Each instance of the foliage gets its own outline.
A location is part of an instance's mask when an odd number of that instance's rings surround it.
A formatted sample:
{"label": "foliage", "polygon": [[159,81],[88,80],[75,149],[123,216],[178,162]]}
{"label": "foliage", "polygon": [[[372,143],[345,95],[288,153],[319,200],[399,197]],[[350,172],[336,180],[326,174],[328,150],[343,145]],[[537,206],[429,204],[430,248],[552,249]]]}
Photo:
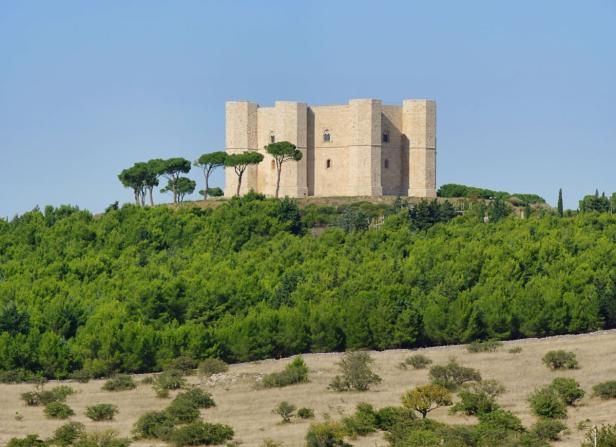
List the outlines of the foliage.
{"label": "foliage", "polygon": [[424,419],[430,412],[442,406],[452,405],[451,394],[448,389],[440,385],[434,384],[429,384],[427,385],[417,387],[412,390],[405,393],[402,397],[402,404],[407,408],[412,409],[421,414]]}
{"label": "foliage", "polygon": [[511,193],[499,191],[495,191],[483,188],[479,188],[470,186],[455,184],[443,184],[436,193],[440,197],[446,197],[457,198],[462,197],[466,198],[497,199],[506,200],[514,197],[523,202],[524,203],[534,204],[539,203],[545,203],[545,199],[537,195],[533,194]]}
{"label": "foliage", "polygon": [[214,445],[221,444],[225,441],[232,439],[234,434],[233,430],[229,425],[208,423],[200,421],[196,421],[176,428],[169,436],[170,441],[177,447],[204,445]]}
{"label": "foliage", "polygon": [[117,406],[110,404],[103,403],[98,405],[88,406],[86,409],[85,415],[89,418],[94,421],[104,421],[113,420],[114,416],[119,412]]}
{"label": "foliage", "polygon": [[73,410],[65,403],[55,401],[57,402],[51,402],[45,405],[44,413],[45,413],[47,417],[55,419],[65,419],[75,414]]}
{"label": "foliage", "polygon": [[186,380],[183,376],[183,372],[181,370],[173,369],[169,369],[164,371],[156,377],[154,381],[153,386],[155,390],[174,390],[182,388],[186,384]]}
{"label": "foliage", "polygon": [[62,447],[66,447],[70,446],[80,437],[85,433],[85,427],[83,423],[77,422],[69,422],[55,429],[52,439],[53,444]]}
{"label": "foliage", "polygon": [[537,422],[533,425],[532,430],[540,439],[551,441],[556,441],[560,439],[560,434],[568,428],[563,422],[557,420],[546,418],[539,418]]}
{"label": "foliage", "polygon": [[593,394],[605,400],[610,399],[616,399],[616,380],[612,380],[600,383],[593,386]]}
{"label": "foliage", "polygon": [[233,168],[238,178],[237,185],[236,196],[239,197],[243,175],[248,166],[258,164],[262,161],[264,157],[261,153],[254,151],[248,151],[241,153],[228,155],[224,162],[225,167]]}
{"label": "foliage", "polygon": [[560,396],[566,405],[575,405],[575,403],[583,398],[585,394],[585,392],[580,386],[578,382],[572,378],[568,378],[560,377],[554,379],[550,385],[550,387],[556,391]]}
{"label": "foliage", "polygon": [[266,152],[273,158],[277,174],[276,182],[275,197],[278,198],[279,196],[280,178],[283,164],[289,161],[298,161],[302,159],[303,154],[295,145],[287,141],[281,141],[269,144],[265,148]]}
{"label": "foliage", "polygon": [[578,364],[575,353],[567,351],[561,350],[554,350],[546,353],[542,359],[545,365],[554,370],[559,369],[574,369],[578,368]]}
{"label": "foliage", "polygon": [[282,401],[274,408],[273,413],[279,415],[282,419],[282,423],[289,423],[295,411],[296,407],[286,401]]}
{"label": "foliage", "polygon": [[310,419],[314,418],[315,414],[313,409],[305,407],[304,407],[297,409],[297,416],[302,419]]}
{"label": "foliage", "polygon": [[119,438],[113,429],[89,433],[85,432],[79,436],[73,444],[73,447],[127,447],[131,444],[131,440],[127,438]]}
{"label": "foliage", "polygon": [[106,391],[121,391],[130,390],[136,388],[136,384],[131,376],[125,374],[121,374],[113,377],[107,380],[103,386],[102,389]]}
{"label": "foliage", "polygon": [[379,409],[376,414],[377,418],[377,427],[381,430],[388,431],[397,425],[403,425],[417,418],[416,413],[411,409],[406,408],[402,406],[398,407],[394,406],[387,406]]}
{"label": "foliage", "polygon": [[581,445],[581,447],[613,447],[616,443],[616,424],[611,425],[603,425],[595,429],[593,428],[587,431],[584,441]]}
{"label": "foliage", "polygon": [[327,421],[319,423],[312,423],[309,428],[306,437],[306,447],[346,447],[349,445],[344,442],[345,431],[344,428],[340,423],[332,421]]}
{"label": "foliage", "polygon": [[197,362],[190,356],[186,355],[182,355],[174,358],[166,364],[165,369],[168,370],[178,371],[184,375],[190,375],[197,367]]}
{"label": "foliage", "polygon": [[334,377],[329,387],[336,391],[347,391],[352,390],[363,391],[367,391],[372,384],[376,384],[381,382],[381,378],[371,370],[371,365],[374,361],[368,352],[362,351],[354,351],[345,353],[338,365],[341,371],[340,375]]}
{"label": "foliage", "polygon": [[5,447],[47,447],[48,445],[47,441],[42,440],[35,434],[31,434],[21,438],[11,438]]}
{"label": "foliage", "polygon": [[201,191],[206,201],[208,195],[217,196],[223,196],[221,188],[209,188],[209,179],[213,171],[218,168],[223,166],[227,157],[227,153],[224,151],[214,151],[216,152],[207,153],[200,156],[193,164],[201,168],[204,174],[205,188]]}
{"label": "foliage", "polygon": [[409,365],[416,369],[425,369],[428,365],[432,364],[432,360],[426,356],[421,354],[416,354],[406,358],[400,365],[401,367],[405,368]]}
{"label": "foliage", "polygon": [[21,397],[27,405],[31,406],[46,405],[55,402],[64,402],[68,396],[73,394],[74,390],[69,386],[64,385],[60,385],[48,390],[39,389],[35,391],[22,393]]}
{"label": "foliage", "polygon": [[264,376],[260,385],[266,388],[278,387],[282,387],[298,383],[303,383],[308,381],[308,368],[305,363],[302,356],[298,356],[285,366],[284,371],[271,373]]}
{"label": "foliage", "polygon": [[156,439],[167,439],[173,430],[177,420],[167,411],[163,410],[164,411],[149,411],[141,415],[135,424],[134,423],[133,434],[138,438],[143,438],[147,439],[151,438]]}
{"label": "foliage", "polygon": [[377,430],[378,426],[378,419],[376,411],[371,404],[365,403],[359,403],[356,407],[356,412],[351,416],[346,417],[341,421],[345,429],[345,433],[350,437],[354,439],[358,436],[364,436]]}
{"label": "foliage", "polygon": [[502,346],[502,342],[495,340],[486,340],[484,341],[474,341],[467,345],[467,351],[471,353],[490,352],[495,352],[498,348]]}
{"label": "foliage", "polygon": [[451,409],[453,413],[458,412],[462,412],[468,415],[478,415],[495,411],[499,408],[496,402],[496,397],[504,392],[504,388],[499,382],[492,380],[477,382],[464,387],[459,393],[460,401],[455,404]]}
{"label": "foliage", "polygon": [[187,177],[182,176],[174,180],[170,179],[165,187],[161,189],[162,193],[168,192],[172,192],[174,195],[174,203],[181,202],[183,201],[185,196],[193,193],[196,187],[196,182]]}
{"label": "foliage", "polygon": [[472,381],[481,381],[481,376],[479,371],[469,367],[465,367],[458,364],[455,359],[450,359],[446,365],[436,365],[430,368],[429,375],[431,382],[444,387],[450,390],[454,390],[462,384]]}
{"label": "foliage", "polygon": [[547,386],[534,391],[529,398],[529,403],[534,414],[539,417],[552,418],[562,418],[566,417],[566,406],[558,392],[554,388]]}
{"label": "foliage", "polygon": [[586,195],[579,203],[579,210],[582,212],[608,212],[611,210],[610,201],[605,195],[605,192],[599,197],[598,191],[593,195]]}
{"label": "foliage", "polygon": [[215,406],[215,403],[210,393],[199,388],[195,387],[192,387],[187,390],[178,394],[175,398],[172,404],[176,402],[186,402],[195,407],[203,409],[208,408]]}
{"label": "foliage", "polygon": [[199,363],[198,369],[200,374],[204,375],[205,377],[209,377],[215,374],[220,374],[228,371],[228,365],[223,361],[217,358],[208,358]]}

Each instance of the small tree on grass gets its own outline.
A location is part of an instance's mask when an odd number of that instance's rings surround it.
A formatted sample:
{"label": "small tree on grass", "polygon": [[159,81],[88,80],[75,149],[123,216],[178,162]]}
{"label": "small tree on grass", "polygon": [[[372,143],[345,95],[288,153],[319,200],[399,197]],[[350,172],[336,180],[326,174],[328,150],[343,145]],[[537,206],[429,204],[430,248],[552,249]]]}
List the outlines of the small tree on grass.
{"label": "small tree on grass", "polygon": [[421,414],[423,418],[427,417],[428,413],[440,407],[452,405],[451,394],[446,388],[439,385],[430,384],[428,385],[421,386],[405,393],[402,397],[402,405],[416,411]]}
{"label": "small tree on grass", "polygon": [[120,391],[131,390],[136,388],[136,384],[131,376],[125,374],[121,374],[114,377],[106,381],[102,388],[103,390],[108,391]]}
{"label": "small tree on grass", "polygon": [[228,371],[228,365],[223,361],[219,359],[215,358],[207,358],[200,363],[198,367],[199,373],[205,377],[209,377],[215,374],[220,374]]}
{"label": "small tree on grass", "polygon": [[563,422],[557,420],[546,418],[539,418],[539,420],[534,424],[532,428],[532,432],[536,434],[540,439],[551,441],[556,441],[560,439],[560,434],[568,428]]}
{"label": "small tree on grass", "polygon": [[533,412],[536,416],[548,418],[562,418],[566,417],[566,406],[558,392],[549,386],[546,386],[535,391],[529,398],[530,405]]}
{"label": "small tree on grass", "polygon": [[555,351],[550,351],[545,354],[542,360],[548,367],[554,370],[559,369],[574,369],[578,368],[578,364],[575,353],[573,352],[561,350],[553,350]]}
{"label": "small tree on grass", "polygon": [[97,404],[99,405],[89,406],[86,409],[85,415],[89,418],[94,421],[106,421],[113,420],[114,416],[119,412],[117,406],[110,404]]}
{"label": "small tree on grass", "polygon": [[249,151],[243,153],[235,154],[231,154],[227,156],[224,163],[226,168],[227,167],[233,168],[238,178],[236,196],[239,197],[240,193],[241,184],[244,173],[249,166],[258,164],[264,159],[263,155],[255,151]]}
{"label": "small tree on grass", "polygon": [[298,356],[286,365],[284,371],[271,373],[264,376],[261,385],[266,388],[278,387],[282,387],[298,383],[308,382],[308,374],[309,370],[304,361],[302,356]]}
{"label": "small tree on grass", "polygon": [[468,415],[477,415],[495,411],[499,407],[496,401],[496,397],[504,392],[504,387],[498,382],[494,380],[487,380],[487,381],[472,383],[463,387],[459,393],[460,401],[455,404],[450,411],[454,412],[462,412]]}
{"label": "small tree on grass", "polygon": [[559,378],[555,378],[549,386],[556,391],[564,401],[566,405],[575,405],[575,403],[583,398],[586,392],[581,388],[579,384],[575,379],[571,378],[565,378],[561,377]]}
{"label": "small tree on grass", "polygon": [[424,369],[433,362],[427,356],[420,354],[415,354],[405,359],[404,362],[400,363],[401,368],[405,369],[409,366],[411,366],[415,369]]}
{"label": "small tree on grass", "polygon": [[604,400],[612,399],[616,399],[616,380],[612,380],[597,384],[597,385],[593,386],[593,394],[599,397]]}
{"label": "small tree on grass", "polygon": [[346,352],[343,358],[338,364],[341,370],[341,374],[335,377],[328,387],[336,391],[346,391],[350,390],[367,391],[372,384],[376,384],[381,382],[381,378],[371,370],[371,364],[375,362],[371,357],[368,352],[362,351]]}
{"label": "small tree on grass", "polygon": [[307,443],[306,444],[307,447],[345,447],[348,445],[344,442],[345,430],[344,428],[340,423],[332,421],[327,421],[320,423],[315,423],[311,424],[307,433],[306,438]]}
{"label": "small tree on grass", "polygon": [[44,412],[48,418],[57,419],[66,419],[71,416],[75,414],[73,410],[64,402],[49,402],[45,407]]}
{"label": "small tree on grass", "polygon": [[220,167],[224,166],[224,163],[227,156],[227,153],[223,151],[218,151],[214,152],[208,153],[202,155],[194,162],[194,166],[200,167],[203,171],[204,178],[205,182],[205,188],[201,191],[203,192],[204,200],[207,200],[208,195],[210,192],[209,184],[209,180],[210,176],[214,170]]}
{"label": "small tree on grass", "polygon": [[274,414],[278,414],[282,419],[282,423],[286,423],[290,422],[296,408],[296,407],[286,401],[282,401],[278,405],[273,411]]}
{"label": "small tree on grass", "polygon": [[289,161],[298,161],[302,159],[302,152],[296,148],[296,146],[287,141],[282,141],[280,142],[272,143],[266,146],[266,152],[272,156],[275,162],[276,171],[277,175],[276,182],[275,198],[279,198],[279,192],[281,172],[283,164]]}
{"label": "small tree on grass", "polygon": [[473,381],[477,382],[481,381],[481,374],[476,370],[472,368],[459,365],[453,358],[445,365],[436,365],[430,368],[429,376],[432,382],[432,383],[440,385],[450,390],[454,390],[462,384]]}

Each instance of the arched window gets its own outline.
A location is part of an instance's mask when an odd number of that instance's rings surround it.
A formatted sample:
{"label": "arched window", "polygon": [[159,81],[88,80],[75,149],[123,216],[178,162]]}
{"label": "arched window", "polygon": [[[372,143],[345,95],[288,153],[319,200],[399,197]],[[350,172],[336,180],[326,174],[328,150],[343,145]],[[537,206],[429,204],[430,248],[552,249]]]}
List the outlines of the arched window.
{"label": "arched window", "polygon": [[382,142],[385,143],[389,143],[390,139],[389,132],[388,130],[384,130],[382,136]]}
{"label": "arched window", "polygon": [[272,144],[276,142],[275,135],[273,131],[271,132],[270,133],[270,144]]}
{"label": "arched window", "polygon": [[323,135],[323,142],[329,142],[331,141],[331,137],[330,133],[328,129],[325,129]]}
{"label": "arched window", "polygon": [[275,169],[276,168],[275,161],[276,160],[271,160],[271,169]]}
{"label": "arched window", "polygon": [[384,161],[384,168],[387,169],[389,168],[389,161],[390,160],[386,159]]}
{"label": "arched window", "polygon": [[327,159],[326,164],[326,168],[330,168],[331,166],[331,160],[329,159]]}

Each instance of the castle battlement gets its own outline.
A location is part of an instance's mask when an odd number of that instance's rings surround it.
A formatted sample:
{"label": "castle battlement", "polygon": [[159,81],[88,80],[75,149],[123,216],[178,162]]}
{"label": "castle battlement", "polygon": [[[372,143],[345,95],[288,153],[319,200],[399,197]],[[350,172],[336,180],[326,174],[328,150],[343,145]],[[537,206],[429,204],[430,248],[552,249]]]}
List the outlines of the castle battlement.
{"label": "castle battlement", "polygon": [[[250,101],[231,101],[226,103],[226,152],[260,151],[264,156],[264,161],[258,165],[249,167],[242,182],[241,194],[252,190],[268,195],[274,195],[276,184],[276,170],[272,159],[265,151],[264,147],[273,142],[289,141],[304,153],[301,161],[284,164],[281,177],[280,195],[293,197],[316,196],[367,196],[396,195],[418,197],[436,197],[436,102],[429,100],[404,100],[402,105],[384,105],[379,99],[351,99],[348,104],[336,105],[310,106],[303,102],[277,101],[270,107],[261,107]],[[230,196],[236,193],[237,179],[232,169],[226,169],[225,195]]]}

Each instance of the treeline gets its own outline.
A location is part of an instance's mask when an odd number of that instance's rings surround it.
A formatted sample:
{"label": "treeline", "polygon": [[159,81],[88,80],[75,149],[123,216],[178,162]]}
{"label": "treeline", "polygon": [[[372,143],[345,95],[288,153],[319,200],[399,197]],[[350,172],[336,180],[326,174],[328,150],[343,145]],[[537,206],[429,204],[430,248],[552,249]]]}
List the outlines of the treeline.
{"label": "treeline", "polygon": [[457,198],[494,199],[499,199],[504,201],[508,201],[517,206],[529,204],[542,204],[546,203],[545,199],[537,194],[517,193],[510,193],[502,191],[498,191],[458,184],[443,184],[437,192],[437,196],[445,198]]}
{"label": "treeline", "polygon": [[[66,377],[73,371],[100,376],[116,371],[139,372],[158,370],[180,354],[199,359],[214,355],[231,362],[285,356],[296,353],[366,348],[382,349],[465,342],[480,339],[502,339],[572,333],[616,327],[616,216],[591,212],[563,218],[549,212],[535,213],[528,219],[509,218],[502,204],[488,209],[476,207],[457,217],[450,205],[425,202],[414,208],[401,201],[383,210],[387,216],[380,228],[369,230],[357,213],[370,214],[366,204],[324,211],[324,216],[341,224],[313,237],[306,224],[320,220],[318,209],[302,212],[292,200],[265,199],[254,193],[212,209],[123,206],[96,217],[72,207],[38,209],[8,221],[0,219],[0,366],[6,380],[35,370],[49,377]],[[499,217],[483,224],[485,211]]]}

